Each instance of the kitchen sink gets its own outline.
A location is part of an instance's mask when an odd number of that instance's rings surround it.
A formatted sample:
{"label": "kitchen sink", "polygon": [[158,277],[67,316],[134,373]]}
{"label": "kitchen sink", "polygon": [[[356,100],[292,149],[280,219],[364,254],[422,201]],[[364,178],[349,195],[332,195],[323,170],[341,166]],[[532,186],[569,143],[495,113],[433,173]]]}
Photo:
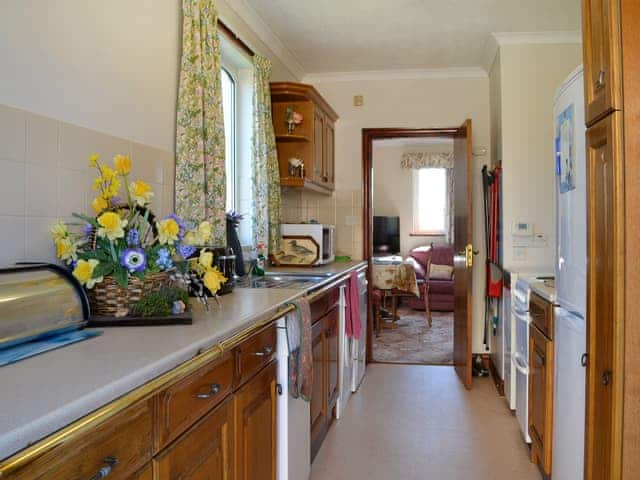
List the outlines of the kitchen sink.
{"label": "kitchen sink", "polygon": [[310,289],[314,286],[326,281],[331,275],[288,273],[283,274],[274,272],[266,272],[265,276],[247,276],[237,280],[236,287],[241,288],[266,288],[299,289]]}

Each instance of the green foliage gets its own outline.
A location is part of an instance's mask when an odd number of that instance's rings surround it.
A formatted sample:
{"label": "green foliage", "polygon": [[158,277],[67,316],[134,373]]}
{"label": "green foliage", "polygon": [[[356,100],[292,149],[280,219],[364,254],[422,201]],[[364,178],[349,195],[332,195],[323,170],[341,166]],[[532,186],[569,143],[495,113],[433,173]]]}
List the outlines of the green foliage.
{"label": "green foliage", "polygon": [[172,306],[174,301],[181,300],[188,306],[189,294],[183,289],[175,287],[163,287],[157,292],[149,294],[142,298],[132,309],[133,316],[151,317],[168,316],[172,314]]}

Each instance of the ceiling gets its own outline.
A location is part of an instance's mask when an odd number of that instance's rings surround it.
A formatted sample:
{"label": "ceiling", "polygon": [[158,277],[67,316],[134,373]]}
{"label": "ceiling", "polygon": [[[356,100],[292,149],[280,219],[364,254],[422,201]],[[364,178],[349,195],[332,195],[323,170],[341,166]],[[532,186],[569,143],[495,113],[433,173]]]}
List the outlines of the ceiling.
{"label": "ceiling", "polygon": [[307,74],[405,69],[465,68],[482,67],[487,43],[492,32],[563,32],[580,30],[580,0],[321,0],[317,1],[293,0],[245,0],[286,46]]}

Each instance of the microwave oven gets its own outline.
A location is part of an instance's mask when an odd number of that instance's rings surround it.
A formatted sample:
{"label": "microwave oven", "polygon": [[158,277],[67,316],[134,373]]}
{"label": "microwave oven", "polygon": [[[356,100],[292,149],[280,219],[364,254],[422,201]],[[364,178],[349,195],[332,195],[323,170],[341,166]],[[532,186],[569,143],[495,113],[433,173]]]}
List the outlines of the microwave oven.
{"label": "microwave oven", "polygon": [[281,224],[281,232],[282,236],[307,236],[312,237],[319,247],[319,252],[318,259],[314,265],[321,265],[333,262],[335,258],[335,225],[317,224],[307,223],[309,224]]}

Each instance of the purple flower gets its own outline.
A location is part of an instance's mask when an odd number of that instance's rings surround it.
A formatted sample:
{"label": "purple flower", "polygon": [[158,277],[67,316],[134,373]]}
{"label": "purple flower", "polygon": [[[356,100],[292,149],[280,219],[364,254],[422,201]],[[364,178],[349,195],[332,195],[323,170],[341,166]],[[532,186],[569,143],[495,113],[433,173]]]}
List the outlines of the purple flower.
{"label": "purple flower", "polygon": [[89,237],[93,232],[94,228],[91,224],[87,223],[88,224],[85,224],[83,228],[83,232],[86,238],[90,238]]}
{"label": "purple flower", "polygon": [[178,253],[185,259],[189,258],[197,251],[197,247],[190,245],[178,245],[177,248]]}
{"label": "purple flower", "polygon": [[123,266],[131,273],[144,271],[146,268],[146,254],[142,248],[131,248],[124,250],[121,256],[121,265]]}
{"label": "purple flower", "polygon": [[139,245],[139,234],[137,230],[135,229],[131,229],[127,234],[126,240],[128,245],[131,247],[134,247]]}

